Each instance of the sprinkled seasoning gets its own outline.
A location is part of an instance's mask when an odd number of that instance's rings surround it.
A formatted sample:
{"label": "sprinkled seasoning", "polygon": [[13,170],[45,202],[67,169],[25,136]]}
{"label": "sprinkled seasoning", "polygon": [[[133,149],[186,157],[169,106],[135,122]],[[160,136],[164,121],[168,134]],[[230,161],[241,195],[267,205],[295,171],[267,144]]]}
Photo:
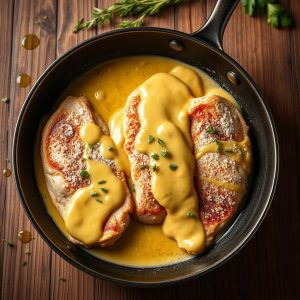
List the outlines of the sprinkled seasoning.
{"label": "sprinkled seasoning", "polygon": [[102,180],[98,181],[98,184],[105,184],[107,182],[105,180]]}
{"label": "sprinkled seasoning", "polygon": [[155,153],[153,153],[152,155],[151,153],[151,158],[155,160],[159,160],[159,155]]}
{"label": "sprinkled seasoning", "polygon": [[23,268],[25,266],[27,266],[27,261],[23,261],[22,264]]}
{"label": "sprinkled seasoning", "polygon": [[175,171],[178,167],[175,163],[171,163],[169,166],[169,168],[173,171]]}
{"label": "sprinkled seasoning", "polygon": [[143,170],[147,168],[149,166],[147,165],[142,165],[139,167],[141,171],[142,170]]}
{"label": "sprinkled seasoning", "polygon": [[109,146],[108,149],[109,151],[113,151],[114,148],[111,146]]}
{"label": "sprinkled seasoning", "polygon": [[10,169],[4,169],[3,171],[3,175],[6,177],[10,177],[12,172],[11,171]]}
{"label": "sprinkled seasoning", "polygon": [[83,178],[89,178],[90,176],[89,172],[86,170],[81,170],[80,172],[80,176]]}
{"label": "sprinkled seasoning", "polygon": [[98,199],[95,199],[97,202],[103,204],[103,201],[102,200],[97,198]]}
{"label": "sprinkled seasoning", "polygon": [[155,138],[151,135],[149,135],[148,140],[149,145],[150,144],[154,142],[155,140]]}

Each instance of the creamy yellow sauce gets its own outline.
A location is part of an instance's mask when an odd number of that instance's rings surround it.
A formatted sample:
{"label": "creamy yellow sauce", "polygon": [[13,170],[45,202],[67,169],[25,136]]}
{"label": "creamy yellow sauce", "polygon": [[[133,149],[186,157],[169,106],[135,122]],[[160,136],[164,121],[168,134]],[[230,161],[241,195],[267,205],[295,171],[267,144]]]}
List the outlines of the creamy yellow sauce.
{"label": "creamy yellow sauce", "polygon": [[[83,95],[89,99],[95,112],[108,124],[111,137],[101,135],[102,154],[108,158],[114,158],[118,167],[125,171],[128,177],[129,171],[129,162],[123,150],[124,142],[122,124],[122,110],[129,94],[153,75],[157,73],[171,73],[173,78],[181,87],[189,98],[213,93],[219,95],[233,103],[235,102],[232,96],[216,84],[211,78],[201,71],[194,68],[186,69],[186,65],[177,61],[160,57],[148,56],[136,56],[112,60],[97,67],[72,83],[64,92],[61,99],[68,95],[78,96]],[[200,240],[190,243],[194,239],[191,231],[196,230],[201,233],[203,229],[198,217],[197,203],[191,179],[193,172],[193,157],[191,157],[191,143],[190,136],[186,130],[188,123],[185,109],[178,104],[176,112],[178,120],[167,119],[171,116],[162,117],[167,121],[163,128],[157,128],[153,135],[167,141],[172,140],[173,145],[185,150],[186,155],[182,157],[167,143],[171,155],[166,159],[159,158],[159,172],[154,172],[152,178],[153,186],[162,186],[163,182],[168,185],[169,190],[177,185],[178,178],[183,180],[182,186],[189,187],[188,190],[182,191],[176,190],[186,201],[181,210],[171,206],[167,208],[170,221],[164,223],[163,230],[167,235],[176,238],[181,246],[191,252],[199,252],[203,243],[203,234],[197,235]],[[88,252],[102,259],[125,265],[136,266],[153,266],[169,264],[191,257],[178,247],[175,241],[165,236],[160,225],[153,226],[145,225],[132,221],[122,237],[112,247],[101,249],[89,249]],[[36,160],[35,167],[38,184],[43,196],[48,212],[65,235],[68,234],[65,225],[52,204],[48,194],[42,170],[39,151],[35,153]],[[162,200],[162,204],[167,205],[168,200],[162,192],[161,187],[153,190],[155,197]],[[141,150],[150,155],[161,150],[156,142],[155,146]],[[167,182],[161,181],[160,172],[171,175],[172,179]],[[95,236],[86,238],[90,241],[96,241],[101,235],[99,229]],[[168,165],[176,160],[177,169],[173,172]],[[191,224],[179,227],[179,223],[183,220]],[[95,202],[92,202],[90,209],[98,209]],[[82,202],[94,200],[89,196]],[[150,133],[149,128],[144,133],[146,137]],[[189,212],[193,213],[192,217],[186,217]],[[146,140],[140,142],[141,149]],[[149,90],[148,86],[144,86],[144,91]],[[94,140],[84,141],[93,144]],[[176,122],[176,128],[171,124]],[[174,138],[170,140],[170,134]],[[192,73],[197,73],[198,77]],[[90,191],[90,187],[86,189]]]}
{"label": "creamy yellow sauce", "polygon": [[[135,146],[138,151],[149,156],[152,170],[151,183],[151,189],[155,199],[166,209],[167,214],[163,224],[163,231],[168,237],[173,238],[177,241],[179,246],[190,253],[199,253],[205,247],[205,234],[204,229],[198,215],[198,200],[193,181],[195,163],[192,151],[192,144],[190,134],[190,128],[189,119],[187,111],[188,106],[192,99],[191,90],[193,89],[196,93],[200,93],[202,89],[198,75],[194,74],[190,74],[188,69],[181,67],[182,70],[187,72],[182,72],[176,76],[166,73],[159,73],[154,75],[144,82],[139,88],[142,100],[139,106],[139,118],[141,121],[141,127],[135,141]],[[191,89],[185,83],[188,77],[193,84]],[[162,155],[160,151],[165,151],[166,155]],[[149,141],[149,137],[152,137],[152,141]],[[188,73],[187,78],[184,73]],[[198,79],[198,86],[196,79]]]}

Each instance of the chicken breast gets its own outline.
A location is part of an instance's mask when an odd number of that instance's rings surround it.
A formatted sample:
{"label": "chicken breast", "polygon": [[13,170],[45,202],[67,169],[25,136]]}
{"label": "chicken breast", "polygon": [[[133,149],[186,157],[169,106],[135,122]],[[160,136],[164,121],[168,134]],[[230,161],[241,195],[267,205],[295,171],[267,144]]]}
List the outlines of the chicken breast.
{"label": "chicken breast", "polygon": [[140,122],[138,112],[138,108],[141,98],[138,91],[135,91],[128,97],[124,111],[124,132],[125,142],[124,146],[130,162],[131,175],[135,190],[134,204],[134,217],[145,224],[154,224],[161,223],[166,214],[165,210],[155,199],[151,191],[151,174],[149,168],[150,162],[148,156],[135,150],[135,140],[140,128]]}
{"label": "chicken breast", "polygon": [[[218,96],[213,95],[209,95],[204,97],[193,99],[189,113],[191,125],[191,134],[194,147],[194,154],[196,161],[196,166],[195,183],[198,195],[199,203],[199,207],[201,219],[206,232],[206,243],[209,244],[216,235],[233,216],[246,192],[247,182],[251,164],[251,148],[248,136],[248,128],[242,116],[237,108],[226,100]],[[212,146],[217,151],[210,151]]]}
{"label": "chicken breast", "polygon": [[[70,97],[65,99],[48,121],[43,131],[41,149],[42,162],[47,186],[50,195],[55,206],[64,220],[66,207],[71,197],[77,190],[90,184],[90,180],[80,176],[80,171],[86,169],[86,162],[84,158],[85,143],[81,139],[79,133],[80,127],[88,123],[95,123],[99,125],[105,135],[109,135],[109,131],[106,125],[98,116],[94,115],[88,101],[85,97]],[[130,214],[133,208],[133,204],[130,192],[127,186],[125,174],[117,168],[113,160],[104,159],[97,150],[100,146],[96,144],[90,150],[90,156],[110,166],[113,172],[123,183],[126,194],[125,200],[121,207],[114,211],[105,224],[103,230],[103,235],[98,244],[103,247],[113,244],[122,234],[130,221]],[[71,237],[72,241],[81,245],[81,243]]]}

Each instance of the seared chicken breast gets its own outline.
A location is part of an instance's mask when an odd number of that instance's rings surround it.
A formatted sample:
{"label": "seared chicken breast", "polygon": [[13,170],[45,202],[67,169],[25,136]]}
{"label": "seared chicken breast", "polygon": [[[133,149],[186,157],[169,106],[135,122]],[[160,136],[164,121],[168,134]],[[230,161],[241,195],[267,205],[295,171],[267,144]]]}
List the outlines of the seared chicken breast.
{"label": "seared chicken breast", "polygon": [[[41,154],[43,167],[48,190],[54,204],[63,219],[65,218],[66,207],[71,197],[77,190],[90,184],[90,179],[80,176],[80,171],[86,169],[86,162],[84,156],[85,144],[81,139],[79,133],[81,127],[88,123],[96,123],[105,135],[109,134],[107,126],[98,116],[94,115],[88,101],[85,97],[67,97],[60,105],[56,111],[48,121],[43,131],[41,147]],[[94,159],[98,160],[110,166],[113,172],[123,183],[126,194],[125,200],[121,207],[114,211],[105,224],[103,230],[103,235],[98,244],[103,247],[110,245],[120,237],[128,224],[130,220],[130,216],[133,206],[131,195],[126,182],[126,178],[123,172],[117,168],[113,160],[104,159],[97,151],[98,147],[96,143],[90,150],[90,156]],[[81,244],[80,242],[71,238],[73,242]]]}

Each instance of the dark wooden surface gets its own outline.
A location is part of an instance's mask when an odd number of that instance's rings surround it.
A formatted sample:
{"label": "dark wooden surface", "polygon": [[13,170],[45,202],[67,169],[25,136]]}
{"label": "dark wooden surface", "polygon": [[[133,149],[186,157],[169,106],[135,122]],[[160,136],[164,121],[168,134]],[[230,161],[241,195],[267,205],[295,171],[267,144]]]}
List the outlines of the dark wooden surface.
{"label": "dark wooden surface", "polygon": [[[235,257],[218,269],[202,277],[175,286],[152,289],[142,289],[122,287],[93,277],[78,270],[63,260],[48,247],[32,227],[24,212],[18,197],[13,177],[0,179],[0,238],[12,241],[15,245],[12,249],[0,242],[0,298],[9,299],[166,299],[299,299],[300,284],[300,149],[300,30],[297,22],[300,18],[300,2],[296,0],[281,1],[292,11],[296,22],[296,27],[289,30],[272,29],[263,18],[251,18],[245,15],[240,6],[236,9],[227,27],[224,39],[225,50],[246,69],[257,83],[267,99],[277,125],[280,144],[280,176],[275,196],[267,217],[254,237]],[[83,31],[76,35],[71,32],[76,19],[89,16],[93,6],[103,6],[111,4],[112,0],[16,0],[0,0],[0,98],[7,96],[11,99],[9,104],[0,103],[1,141],[0,164],[1,170],[12,165],[6,159],[11,159],[12,137],[18,114],[29,88],[19,88],[16,83],[16,76],[23,72],[30,74],[33,83],[45,68],[57,57],[76,44],[103,31],[109,30],[115,26],[107,26],[103,29]],[[205,20],[210,13],[215,1],[200,0],[186,3],[176,8],[170,8],[148,21],[147,25],[172,28],[187,32],[195,31]],[[25,246],[16,240],[19,229],[28,229],[33,232],[35,238],[29,245],[31,253],[28,257],[24,255]],[[35,33],[40,39],[40,46],[31,52],[21,48],[21,37],[28,33]],[[28,262],[27,266],[21,266],[24,260]],[[67,278],[65,282],[59,278]]]}

